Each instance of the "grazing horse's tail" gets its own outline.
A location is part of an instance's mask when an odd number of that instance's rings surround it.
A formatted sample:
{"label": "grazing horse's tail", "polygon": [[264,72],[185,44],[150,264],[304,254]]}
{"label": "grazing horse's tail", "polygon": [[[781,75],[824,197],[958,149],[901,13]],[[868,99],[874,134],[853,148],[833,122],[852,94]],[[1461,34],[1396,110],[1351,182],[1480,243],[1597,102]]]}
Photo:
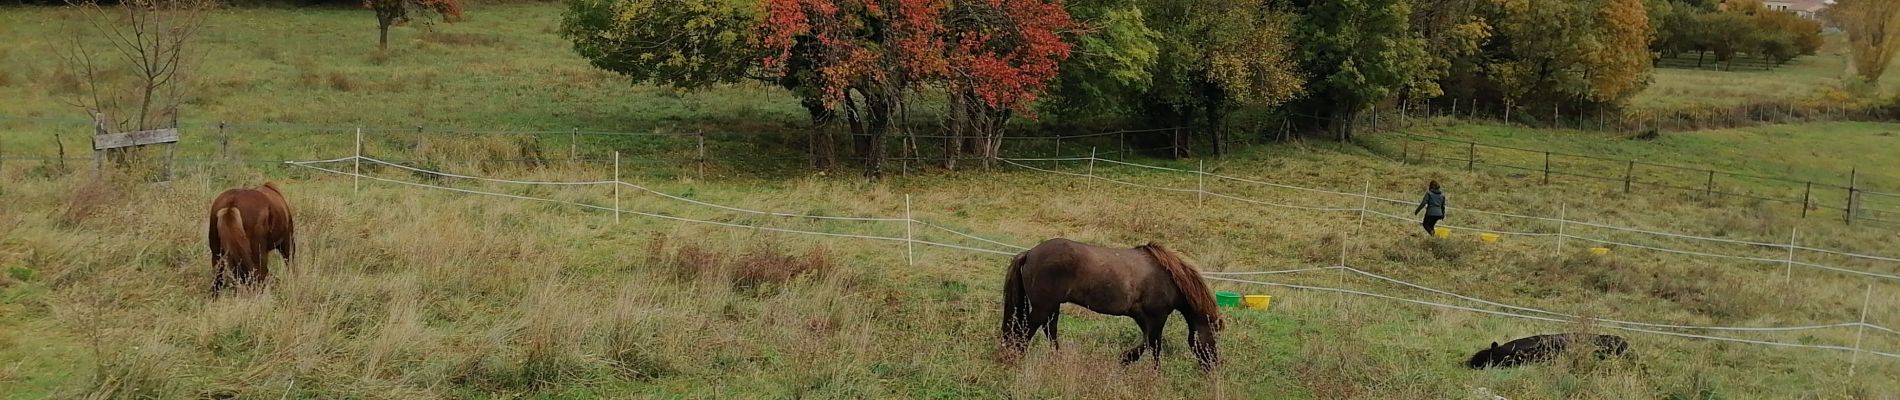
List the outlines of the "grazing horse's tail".
{"label": "grazing horse's tail", "polygon": [[1213,294],[1196,270],[1188,265],[1170,250],[1156,243],[1150,243],[1143,246],[1170,276],[1188,302],[1190,311],[1203,315],[1215,331],[1224,328],[1223,320],[1215,303]]}
{"label": "grazing horse's tail", "polygon": [[223,251],[225,264],[218,273],[231,273],[246,276],[249,271],[238,272],[233,269],[250,269],[255,258],[250,239],[244,228],[244,221],[239,209],[235,207],[226,207],[216,211],[214,218],[215,228]]}
{"label": "grazing horse's tail", "polygon": [[1026,251],[1014,257],[1008,270],[1004,285],[1004,305],[1001,328],[1002,337],[1005,341],[1021,339],[1011,337],[1012,329],[1015,324],[1027,324],[1029,312],[1027,294],[1022,282],[1021,268],[1026,261],[1028,252]]}

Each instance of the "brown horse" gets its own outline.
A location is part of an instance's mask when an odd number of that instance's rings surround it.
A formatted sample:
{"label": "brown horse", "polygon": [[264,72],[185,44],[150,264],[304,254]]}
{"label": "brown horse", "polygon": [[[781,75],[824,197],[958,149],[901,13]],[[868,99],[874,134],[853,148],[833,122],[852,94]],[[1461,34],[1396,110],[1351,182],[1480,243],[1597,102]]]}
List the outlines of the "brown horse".
{"label": "brown horse", "polygon": [[288,267],[295,253],[294,223],[287,203],[276,183],[265,183],[262,187],[251,189],[230,189],[220,194],[212,203],[209,214],[208,234],[214,272],[213,295],[231,286],[247,286],[268,281],[267,253],[276,249]]}
{"label": "brown horse", "polygon": [[1222,329],[1223,323],[1212,294],[1196,270],[1167,248],[1153,243],[1129,249],[1106,248],[1058,238],[1045,241],[1014,258],[1005,281],[1002,338],[1004,360],[1012,360],[1026,350],[1038,328],[1044,329],[1053,347],[1058,348],[1057,325],[1061,303],[1075,303],[1098,313],[1130,317],[1142,330],[1144,341],[1122,355],[1123,366],[1138,361],[1144,350],[1152,350],[1157,367],[1160,362],[1162,332],[1169,316],[1179,310],[1189,326],[1187,342],[1203,369],[1211,369],[1219,363],[1214,332]]}

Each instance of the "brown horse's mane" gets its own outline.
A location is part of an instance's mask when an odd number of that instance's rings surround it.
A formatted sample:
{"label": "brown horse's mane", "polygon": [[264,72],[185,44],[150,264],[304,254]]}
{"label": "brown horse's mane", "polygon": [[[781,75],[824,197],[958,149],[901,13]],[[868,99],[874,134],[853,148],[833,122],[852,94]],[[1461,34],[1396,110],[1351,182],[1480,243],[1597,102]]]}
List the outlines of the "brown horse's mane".
{"label": "brown horse's mane", "polygon": [[1204,315],[1215,330],[1224,329],[1224,323],[1214,300],[1213,294],[1194,267],[1188,264],[1172,251],[1157,243],[1151,243],[1140,246],[1151,254],[1157,262],[1170,276],[1187,300],[1191,311]]}
{"label": "brown horse's mane", "polygon": [[282,194],[281,190],[275,181],[265,182],[262,186],[262,188],[266,188],[280,195]]}

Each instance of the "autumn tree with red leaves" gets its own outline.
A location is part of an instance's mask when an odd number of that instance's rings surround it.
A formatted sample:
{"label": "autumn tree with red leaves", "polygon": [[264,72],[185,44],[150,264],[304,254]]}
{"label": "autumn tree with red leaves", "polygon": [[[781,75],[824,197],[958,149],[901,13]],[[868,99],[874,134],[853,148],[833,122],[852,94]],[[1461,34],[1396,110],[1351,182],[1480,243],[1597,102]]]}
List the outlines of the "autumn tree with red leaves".
{"label": "autumn tree with red leaves", "polygon": [[1012,113],[1026,112],[1055,76],[1058,63],[1069,56],[1070,47],[1060,33],[1077,27],[1058,3],[1046,1],[954,0],[766,0],[757,39],[770,54],[760,62],[768,71],[806,83],[824,102],[843,110],[859,154],[866,157],[866,176],[880,177],[884,144],[915,91],[932,83],[945,89],[953,98],[948,122],[954,138],[969,137],[975,141],[952,139],[944,143],[953,160],[966,146],[989,158],[997,155],[1003,124]]}
{"label": "autumn tree with red leaves", "polygon": [[1081,28],[1057,1],[961,0],[954,3],[946,18],[949,36],[943,40],[948,68],[941,77],[950,96],[949,137],[945,144],[945,168],[954,168],[956,159],[967,149],[975,150],[986,162],[999,156],[1004,126],[1013,113],[1023,113],[1033,116],[1031,106],[1045,93],[1058,75],[1058,66],[1071,55],[1071,44],[1061,35]]}

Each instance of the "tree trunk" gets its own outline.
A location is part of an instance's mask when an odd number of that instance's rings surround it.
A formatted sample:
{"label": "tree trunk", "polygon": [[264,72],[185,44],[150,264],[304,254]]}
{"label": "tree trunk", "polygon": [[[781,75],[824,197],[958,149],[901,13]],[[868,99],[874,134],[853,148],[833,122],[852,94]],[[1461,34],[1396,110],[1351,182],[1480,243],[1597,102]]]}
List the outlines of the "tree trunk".
{"label": "tree trunk", "polygon": [[835,119],[835,113],[819,99],[813,98],[801,99],[801,103],[808,111],[814,124],[810,137],[810,151],[813,158],[814,168],[819,169],[829,169],[835,164],[834,153],[835,145],[832,139],[831,124]]}
{"label": "tree trunk", "polygon": [[949,99],[947,125],[948,130],[944,145],[945,156],[943,166],[949,170],[955,170],[958,159],[963,154],[965,125],[969,119],[966,114],[964,97],[958,94],[956,90],[950,90]]}
{"label": "tree trunk", "polygon": [[866,159],[866,177],[874,181],[880,180],[883,174],[882,165],[884,158],[884,142],[891,128],[895,105],[895,98],[887,93],[865,96],[865,106],[869,111],[868,117],[869,127],[868,153]]}
{"label": "tree trunk", "polygon": [[850,131],[854,157],[862,161],[868,159],[869,147],[869,136],[866,131],[864,109],[861,109],[851,91],[847,90],[845,94],[847,123]]}
{"label": "tree trunk", "polygon": [[378,15],[379,25],[379,50],[387,50],[389,29],[393,23],[393,18]]}

